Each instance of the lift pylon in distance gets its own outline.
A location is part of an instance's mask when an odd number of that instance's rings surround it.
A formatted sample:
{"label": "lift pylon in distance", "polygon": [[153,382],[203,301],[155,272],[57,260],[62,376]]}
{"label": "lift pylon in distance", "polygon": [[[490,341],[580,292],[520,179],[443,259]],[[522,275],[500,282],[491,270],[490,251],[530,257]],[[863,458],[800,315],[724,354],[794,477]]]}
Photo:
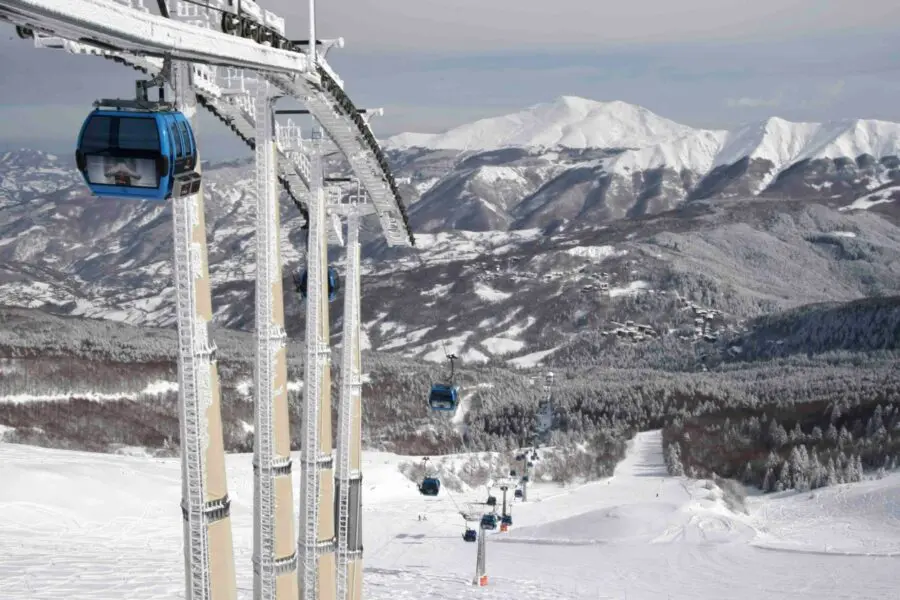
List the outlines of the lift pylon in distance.
{"label": "lift pylon in distance", "polygon": [[[487,539],[486,530],[490,528],[485,526],[484,519],[479,527],[482,531],[477,540],[476,571],[473,581],[473,585],[484,586],[488,586],[488,578],[486,564],[486,541]],[[490,516],[486,514],[483,518]]]}

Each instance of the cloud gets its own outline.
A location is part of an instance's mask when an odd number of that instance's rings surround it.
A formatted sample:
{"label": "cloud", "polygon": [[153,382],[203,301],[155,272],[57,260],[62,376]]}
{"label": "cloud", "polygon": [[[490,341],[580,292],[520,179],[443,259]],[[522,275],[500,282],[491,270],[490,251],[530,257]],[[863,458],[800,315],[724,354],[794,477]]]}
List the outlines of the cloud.
{"label": "cloud", "polygon": [[743,108],[748,107],[752,108],[763,107],[773,107],[778,106],[781,102],[780,97],[768,99],[758,98],[742,97],[740,98],[728,98],[726,101],[726,105],[732,108]]}
{"label": "cloud", "polygon": [[[760,0],[752,3],[721,0],[685,0],[677,5],[656,0],[641,0],[615,5],[588,0],[558,0],[546,6],[510,0],[459,0],[451,4],[426,0],[331,0],[319,3],[319,37],[346,36],[347,48],[331,50],[328,59],[345,81],[353,102],[362,107],[386,107],[386,115],[372,121],[379,138],[405,131],[436,132],[482,118],[506,114],[565,94],[640,104],[662,116],[699,127],[731,127],[744,120],[773,114],[796,121],[854,117],[900,120],[900,77],[899,32],[878,28],[900,10],[895,1],[869,0],[865,10],[826,0]],[[0,27],[0,113],[0,145],[52,145],[68,150],[91,103],[95,98],[131,95],[136,72],[100,58],[68,55],[60,51],[35,49],[31,43],[16,39],[11,27]],[[220,123],[202,116],[199,125],[207,157],[247,152]],[[306,38],[306,2],[267,0],[262,4],[287,17],[291,38]],[[847,32],[832,32],[845,24]]]}
{"label": "cloud", "polygon": [[838,80],[836,82],[822,86],[821,89],[822,94],[829,97],[836,97],[840,95],[844,90],[846,83],[844,80]]}
{"label": "cloud", "polygon": [[[555,0],[551,2],[525,2],[514,0],[331,0],[317,3],[317,30],[320,37],[344,36],[349,48],[376,52],[404,50],[411,52],[465,54],[497,50],[533,51],[542,47],[551,53],[568,48],[596,49],[620,43],[672,42],[781,37],[882,26],[897,21],[898,7],[896,0],[866,0],[864,9],[853,3],[830,0],[703,0],[632,0],[628,2],[599,2],[595,0]],[[268,0],[266,7],[287,18],[294,35],[307,35],[307,3],[294,0]]]}
{"label": "cloud", "polygon": [[[783,107],[790,109],[799,109],[813,111],[826,108],[834,104],[847,88],[846,79],[836,80],[828,80],[822,83],[805,86],[799,85],[795,82],[786,83],[784,88],[773,97],[769,98],[745,96],[725,99],[725,105],[733,109],[753,109]],[[900,112],[896,115],[900,118]]]}

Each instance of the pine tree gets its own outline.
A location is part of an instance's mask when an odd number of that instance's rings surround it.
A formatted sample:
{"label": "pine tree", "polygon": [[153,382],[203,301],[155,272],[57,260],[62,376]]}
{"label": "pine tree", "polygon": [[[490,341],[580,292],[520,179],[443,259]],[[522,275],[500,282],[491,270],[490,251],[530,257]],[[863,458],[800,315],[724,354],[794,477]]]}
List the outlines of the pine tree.
{"label": "pine tree", "polygon": [[683,476],[685,473],[680,450],[680,446],[677,442],[668,444],[666,452],[665,460],[668,472],[672,475],[677,476]]}
{"label": "pine tree", "polygon": [[772,419],[768,429],[770,442],[774,448],[778,449],[784,446],[788,440],[788,435],[785,429],[774,419]]}
{"label": "pine tree", "polygon": [[775,477],[774,472],[772,466],[766,469],[761,488],[766,493],[774,491]]}
{"label": "pine tree", "polygon": [[813,449],[810,461],[809,471],[810,481],[810,488],[815,489],[821,487],[827,483],[827,472],[825,468],[821,463],[817,452]]}
{"label": "pine tree", "polygon": [[825,436],[825,440],[830,444],[836,444],[838,439],[839,434],[837,429],[833,423],[831,423],[826,431]]}
{"label": "pine tree", "polygon": [[820,443],[823,439],[823,432],[819,426],[814,426],[811,432],[811,440],[815,443]]}
{"label": "pine tree", "polygon": [[790,441],[795,444],[804,442],[805,436],[800,427],[799,421],[797,422],[791,432],[789,438]]}
{"label": "pine tree", "polygon": [[782,491],[786,489],[790,489],[792,484],[790,471],[790,467],[787,461],[786,461],[781,464],[778,473],[778,478],[776,484],[776,491]]}
{"label": "pine tree", "polygon": [[840,482],[834,458],[829,458],[827,466],[827,477],[826,481],[828,486],[836,485]]}

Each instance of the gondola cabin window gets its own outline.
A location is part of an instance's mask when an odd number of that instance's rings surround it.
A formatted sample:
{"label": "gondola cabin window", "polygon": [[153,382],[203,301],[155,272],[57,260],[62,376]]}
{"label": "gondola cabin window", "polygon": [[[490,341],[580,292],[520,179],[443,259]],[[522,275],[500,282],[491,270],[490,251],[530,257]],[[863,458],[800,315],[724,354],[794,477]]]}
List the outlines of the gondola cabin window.
{"label": "gondola cabin window", "polygon": [[131,117],[118,117],[97,115],[92,117],[85,128],[82,146],[86,161],[87,180],[90,184],[126,187],[155,188],[159,187],[159,175],[157,165],[157,158],[160,153],[160,140],[155,118]]}

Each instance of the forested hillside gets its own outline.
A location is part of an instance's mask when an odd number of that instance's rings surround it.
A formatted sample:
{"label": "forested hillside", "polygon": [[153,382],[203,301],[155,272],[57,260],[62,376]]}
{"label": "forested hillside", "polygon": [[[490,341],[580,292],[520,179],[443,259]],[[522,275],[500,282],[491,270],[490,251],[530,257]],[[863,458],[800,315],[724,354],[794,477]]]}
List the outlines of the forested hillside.
{"label": "forested hillside", "polygon": [[[897,351],[883,331],[896,320],[896,299],[876,299],[840,305],[813,306],[751,321],[749,331],[720,345],[725,361],[694,361],[693,368],[681,356],[685,349],[699,354],[690,344],[660,345],[629,369],[620,361],[641,347],[629,344],[612,345],[604,355],[618,354],[616,369],[585,363],[558,368],[554,395],[553,460],[558,462],[549,477],[560,481],[608,475],[633,431],[663,427],[674,470],[739,478],[767,489],[821,484],[833,461],[836,480],[853,478],[859,469],[889,468],[900,459],[900,374]],[[110,452],[124,446],[144,446],[165,454],[178,450],[175,344],[174,330],[140,328],[109,322],[55,316],[28,309],[0,309],[0,423],[5,441]],[[440,367],[388,354],[365,352],[364,439],[365,447],[415,455],[470,451],[496,451],[506,455],[529,442],[541,391],[541,372],[486,366],[467,366],[459,372],[466,414],[459,426],[429,411],[425,401],[431,381],[440,376]],[[252,334],[215,330],[222,381],[226,446],[231,452],[252,450]],[[295,449],[299,443],[302,364],[300,344],[289,345],[289,392]],[[728,354],[737,342],[745,348],[782,348],[779,356],[756,350]],[[340,365],[334,367],[334,393],[340,380]]]}

